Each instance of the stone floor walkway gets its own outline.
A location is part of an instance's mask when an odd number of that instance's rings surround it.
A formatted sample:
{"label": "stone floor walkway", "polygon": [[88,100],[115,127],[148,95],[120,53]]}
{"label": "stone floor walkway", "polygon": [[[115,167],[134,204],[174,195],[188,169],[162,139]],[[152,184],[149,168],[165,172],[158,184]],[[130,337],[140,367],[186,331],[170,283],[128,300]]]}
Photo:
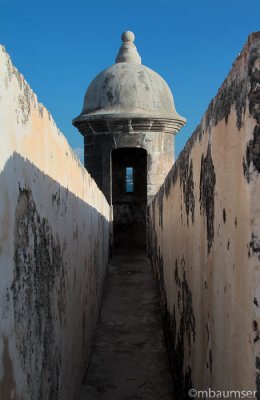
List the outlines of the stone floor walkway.
{"label": "stone floor walkway", "polygon": [[144,254],[137,253],[133,254],[129,252],[115,255],[110,262],[102,303],[100,319],[92,348],[91,359],[86,381],[80,400],[168,400],[173,399],[172,384],[162,329],[161,318],[155,284],[149,262]]}

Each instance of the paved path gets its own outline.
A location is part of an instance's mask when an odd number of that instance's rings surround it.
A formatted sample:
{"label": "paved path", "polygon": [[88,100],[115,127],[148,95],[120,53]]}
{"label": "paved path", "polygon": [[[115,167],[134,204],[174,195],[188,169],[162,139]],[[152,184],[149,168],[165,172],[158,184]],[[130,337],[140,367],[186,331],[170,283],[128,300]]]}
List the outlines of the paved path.
{"label": "paved path", "polygon": [[150,265],[145,254],[132,254],[117,254],[111,259],[103,297],[100,319],[92,348],[91,359],[86,381],[80,400],[169,400],[174,398],[172,392],[172,382],[170,374],[162,329],[161,319],[155,284]]}

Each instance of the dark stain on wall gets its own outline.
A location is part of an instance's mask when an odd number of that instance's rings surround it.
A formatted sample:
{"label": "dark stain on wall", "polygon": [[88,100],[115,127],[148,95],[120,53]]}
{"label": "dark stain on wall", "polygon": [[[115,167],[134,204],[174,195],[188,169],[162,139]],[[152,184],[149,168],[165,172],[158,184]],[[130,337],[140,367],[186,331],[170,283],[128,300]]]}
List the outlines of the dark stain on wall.
{"label": "dark stain on wall", "polygon": [[258,341],[260,338],[260,333],[258,325],[258,322],[254,320],[253,323],[253,329],[255,333],[254,342],[254,343]]}
{"label": "dark stain on wall", "polygon": [[224,207],[223,209],[223,218],[224,224],[226,221],[226,211]]}
{"label": "dark stain on wall", "polygon": [[163,228],[163,212],[164,196],[164,190],[161,189],[157,196],[158,204],[159,223],[159,227],[160,226],[162,230]]}
{"label": "dark stain on wall", "polygon": [[190,365],[186,366],[184,363],[184,359],[185,339],[188,343],[189,354],[191,354],[192,343],[195,343],[195,320],[192,303],[192,295],[187,282],[185,271],[182,265],[182,276],[179,275],[178,263],[176,259],[175,266],[175,280],[178,293],[178,313],[180,316],[178,326],[176,320],[176,312],[175,305],[173,314],[169,313],[166,301],[166,297],[165,288],[162,298],[165,298],[162,305],[164,304],[164,327],[166,339],[170,360],[171,369],[172,369],[177,399],[188,399],[188,392],[191,387],[192,389],[192,377]]}
{"label": "dark stain on wall", "polygon": [[[255,170],[258,174],[260,171],[260,125],[256,126],[255,126],[253,134],[253,139],[249,141],[247,147],[246,151],[246,155],[243,159],[243,166],[244,174],[246,178],[248,183],[250,182],[253,172],[255,172]],[[253,169],[252,171],[250,167],[252,163]]]}
{"label": "dark stain on wall", "polygon": [[189,215],[191,214],[192,223],[194,223],[195,200],[194,191],[193,161],[189,159],[191,150],[201,130],[200,125],[196,131],[188,141],[185,147],[178,157],[178,159],[168,174],[162,186],[156,196],[157,201],[158,199],[159,215],[159,224],[163,229],[163,210],[164,196],[168,197],[172,186],[173,188],[177,181],[178,177],[180,177],[180,185],[182,189],[184,200],[187,218],[187,224],[189,224]]}
{"label": "dark stain on wall", "polygon": [[[257,60],[259,56],[259,49],[260,35],[258,31],[250,35],[246,44],[243,50],[234,62],[232,69],[219,90],[215,98],[211,102],[208,108],[205,116],[206,120],[206,129],[210,129],[211,126],[217,125],[220,120],[224,119],[227,124],[232,105],[235,107],[237,118],[237,126],[239,130],[242,127],[244,114],[246,109],[247,97],[249,98],[249,113],[255,118],[259,118],[259,91],[258,86],[260,78],[260,72],[257,66]],[[237,65],[245,64],[245,61],[248,56],[248,70],[245,74],[245,78],[242,78],[242,73],[238,74]],[[248,91],[249,83],[251,84],[251,88],[250,92]],[[251,53],[247,56],[248,51]]]}
{"label": "dark stain on wall", "polygon": [[255,364],[257,372],[256,373],[256,392],[257,390],[256,399],[259,400],[260,400],[260,357],[257,356],[256,359]]}
{"label": "dark stain on wall", "polygon": [[258,258],[260,262],[260,241],[257,235],[255,235],[252,231],[251,236],[251,240],[249,244],[249,245],[253,252],[256,257],[258,257]]}
{"label": "dark stain on wall", "polygon": [[209,329],[209,325],[207,322],[205,326],[206,327],[207,339],[207,343],[209,343],[210,335]]}
{"label": "dark stain on wall", "polygon": [[178,258],[175,259],[174,272],[174,278],[176,285],[176,289],[178,292],[178,308],[179,322],[177,326],[176,313],[176,308],[170,313],[168,308],[167,297],[164,275],[164,262],[160,247],[158,245],[157,237],[153,225],[153,221],[155,221],[155,209],[154,204],[149,210],[151,214],[149,227],[148,254],[150,258],[156,279],[158,288],[162,313],[164,331],[175,389],[176,400],[184,400],[189,399],[188,392],[192,387],[192,374],[191,367],[184,363],[184,349],[188,342],[189,353],[190,355],[192,346],[195,341],[195,317],[193,311],[192,298],[192,294],[187,282],[185,270],[185,260],[183,257],[178,267]]}
{"label": "dark stain on wall", "polygon": [[[24,78],[17,69],[13,65],[9,56],[7,54],[6,57],[7,75],[5,79],[5,85],[7,89],[10,83],[13,78],[17,80],[21,93],[18,98],[18,103],[16,111],[16,117],[18,124],[26,125],[28,123],[31,112],[31,108],[36,105],[34,96],[33,92]],[[42,104],[39,104],[39,112],[40,110],[40,105],[42,108]],[[7,52],[4,50],[5,54]]]}
{"label": "dark stain on wall", "polygon": [[191,160],[189,164],[189,159],[188,157],[185,161],[182,156],[181,161],[182,161],[179,165],[180,182],[182,189],[184,197],[184,200],[186,208],[187,222],[187,226],[189,223],[189,213],[191,213],[192,223],[194,223],[194,217],[195,203],[194,190],[193,169],[193,161]]}
{"label": "dark stain on wall", "polygon": [[208,250],[208,254],[210,251],[213,243],[214,235],[214,214],[215,208],[214,195],[216,180],[216,176],[213,161],[212,161],[210,144],[209,143],[206,158],[202,153],[201,162],[200,187],[200,206],[201,210],[206,217],[207,232]]}
{"label": "dark stain on wall", "polygon": [[16,339],[22,367],[25,371],[30,399],[58,399],[59,387],[59,379],[61,363],[61,354],[56,339],[55,326],[58,319],[62,325],[65,306],[65,282],[63,261],[60,246],[54,238],[47,220],[39,215],[30,190],[26,188],[20,188],[15,217],[15,227],[14,258],[15,264],[14,277],[12,285]]}
{"label": "dark stain on wall", "polygon": [[213,368],[212,369],[213,363],[212,351],[210,348],[209,353],[209,364],[210,372],[212,372]]}
{"label": "dark stain on wall", "polygon": [[[259,85],[260,77],[260,70],[257,63],[259,58],[259,54],[260,38],[259,39],[251,50],[250,53],[248,66],[251,89],[248,96],[249,104],[249,112],[252,117],[256,119],[257,123],[254,129],[253,135],[253,139],[249,141],[247,146],[246,153],[245,157],[243,159],[243,163],[244,173],[246,178],[249,184],[253,172],[260,173],[260,107],[259,109],[260,95]],[[252,164],[253,169],[249,168]]]}
{"label": "dark stain on wall", "polygon": [[260,400],[260,374],[258,371],[256,374],[256,399],[259,400]]}
{"label": "dark stain on wall", "polygon": [[182,337],[182,341],[184,335],[187,337],[189,345],[190,351],[191,349],[191,341],[195,342],[195,319],[192,306],[192,294],[189,288],[187,281],[185,271],[183,266],[182,273],[181,290],[182,308],[181,313],[180,330],[180,334]]}
{"label": "dark stain on wall", "polygon": [[52,194],[52,202],[53,206],[57,206],[55,207],[59,208],[61,200],[61,194],[59,189],[56,193],[55,191],[55,194]]}
{"label": "dark stain on wall", "polygon": [[237,126],[239,130],[242,126],[243,116],[246,108],[247,88],[247,79],[240,79],[238,78],[231,80],[228,78],[224,81],[216,97],[210,103],[205,116],[206,126],[207,131],[212,126],[216,126],[223,118],[226,124],[228,123],[228,119],[230,114],[232,105],[236,106],[235,107],[237,119]]}

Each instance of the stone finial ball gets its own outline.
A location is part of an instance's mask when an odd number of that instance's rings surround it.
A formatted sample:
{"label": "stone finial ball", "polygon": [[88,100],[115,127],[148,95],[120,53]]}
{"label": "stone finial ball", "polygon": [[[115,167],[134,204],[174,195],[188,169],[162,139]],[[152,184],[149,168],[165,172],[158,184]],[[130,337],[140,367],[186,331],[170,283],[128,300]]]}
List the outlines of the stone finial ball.
{"label": "stone finial ball", "polygon": [[122,33],[121,37],[123,42],[134,42],[135,38],[135,36],[133,32],[129,31],[126,31]]}

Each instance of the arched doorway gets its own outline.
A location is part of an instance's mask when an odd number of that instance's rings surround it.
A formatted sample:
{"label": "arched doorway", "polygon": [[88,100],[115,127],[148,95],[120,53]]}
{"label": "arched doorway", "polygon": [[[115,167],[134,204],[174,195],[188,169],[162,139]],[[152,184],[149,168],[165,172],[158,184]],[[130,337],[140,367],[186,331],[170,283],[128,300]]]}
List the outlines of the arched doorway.
{"label": "arched doorway", "polygon": [[141,148],[119,148],[112,151],[111,155],[112,163],[112,194],[113,216],[113,225],[114,247],[127,247],[131,246],[142,247],[146,247],[146,217],[147,195],[147,151]]}

